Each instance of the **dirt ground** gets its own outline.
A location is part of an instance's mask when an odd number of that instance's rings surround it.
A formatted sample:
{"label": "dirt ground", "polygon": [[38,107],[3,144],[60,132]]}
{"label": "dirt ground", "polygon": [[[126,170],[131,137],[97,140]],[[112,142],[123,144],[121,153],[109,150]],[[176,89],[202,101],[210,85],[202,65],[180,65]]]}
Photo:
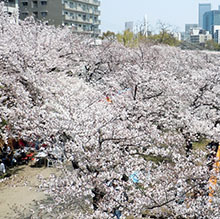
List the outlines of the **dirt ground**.
{"label": "dirt ground", "polygon": [[30,208],[36,208],[35,201],[39,201],[45,199],[46,199],[46,195],[42,192],[37,191],[37,186],[39,183],[37,177],[38,175],[42,175],[44,177],[49,177],[51,173],[55,173],[57,170],[54,168],[32,168],[28,166],[19,166],[18,169],[17,174],[9,178],[5,181],[0,183],[0,219],[9,219],[22,218],[15,214],[14,209],[24,212],[28,212]]}

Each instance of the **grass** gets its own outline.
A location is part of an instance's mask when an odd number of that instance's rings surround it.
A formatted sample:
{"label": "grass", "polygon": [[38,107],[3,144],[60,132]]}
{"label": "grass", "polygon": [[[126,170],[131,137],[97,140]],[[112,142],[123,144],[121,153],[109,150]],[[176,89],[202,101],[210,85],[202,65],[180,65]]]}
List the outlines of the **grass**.
{"label": "grass", "polygon": [[206,139],[203,139],[197,142],[193,142],[193,149],[196,150],[205,150],[207,144],[210,143],[210,140]]}
{"label": "grass", "polygon": [[163,157],[159,155],[158,156],[148,155],[143,155],[145,154],[141,155],[146,161],[151,161],[159,165],[160,163],[165,162],[172,162],[172,160],[171,159],[167,157]]}

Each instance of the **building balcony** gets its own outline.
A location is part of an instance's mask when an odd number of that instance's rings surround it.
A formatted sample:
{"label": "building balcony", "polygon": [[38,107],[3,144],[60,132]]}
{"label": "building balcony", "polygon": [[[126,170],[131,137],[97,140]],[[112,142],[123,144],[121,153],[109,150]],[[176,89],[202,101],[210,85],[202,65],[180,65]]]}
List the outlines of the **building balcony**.
{"label": "building balcony", "polygon": [[99,20],[96,21],[95,20],[93,24],[98,25],[102,24],[101,23],[101,21]]}
{"label": "building balcony", "polygon": [[14,3],[9,3],[5,2],[5,6],[7,7],[11,7],[15,8],[17,5]]}
{"label": "building balcony", "polygon": [[73,27],[73,32],[77,33],[86,34],[97,37],[101,34],[101,30],[99,29],[95,31],[88,30],[84,30],[81,28],[82,29],[78,28],[76,29],[74,28]]}
{"label": "building balcony", "polygon": [[[18,8],[18,2],[14,0],[15,1],[3,0],[5,8],[6,7]],[[0,0],[0,2],[1,2],[1,1]]]}
{"label": "building balcony", "polygon": [[75,0],[78,2],[84,3],[97,6],[100,6],[100,1],[98,0]]}
{"label": "building balcony", "polygon": [[73,16],[67,15],[65,14],[63,18],[64,20],[69,21],[79,22],[80,23],[87,24],[100,25],[101,21],[100,20],[94,21],[94,20],[90,18],[91,19],[84,19],[81,17],[77,16]]}
{"label": "building balcony", "polygon": [[69,5],[65,3],[63,7],[63,9],[68,10],[74,11],[75,12],[79,12],[83,13],[88,14],[99,16],[100,16],[101,13],[100,10],[94,10],[90,8],[83,9],[80,7],[75,7],[73,8],[69,6]]}

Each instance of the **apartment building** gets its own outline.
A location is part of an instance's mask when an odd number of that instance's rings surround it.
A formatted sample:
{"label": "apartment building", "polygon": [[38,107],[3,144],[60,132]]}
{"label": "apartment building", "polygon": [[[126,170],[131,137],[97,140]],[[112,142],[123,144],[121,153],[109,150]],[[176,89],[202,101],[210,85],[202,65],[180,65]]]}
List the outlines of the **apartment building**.
{"label": "apartment building", "polygon": [[3,10],[9,14],[14,14],[14,13],[18,14],[18,0],[0,0],[0,2],[4,2],[4,6]]}
{"label": "apartment building", "polygon": [[199,27],[191,29],[190,36],[190,42],[196,44],[204,45],[207,42],[205,41],[212,40],[212,36],[209,32],[209,31],[204,30]]}
{"label": "apartment building", "polygon": [[19,0],[20,19],[24,19],[29,16],[33,16],[37,19],[47,21],[49,25],[62,26],[68,26],[77,32],[98,35],[100,32],[99,26],[100,24],[99,16],[100,18],[100,9],[99,11],[100,1],[98,0]]}

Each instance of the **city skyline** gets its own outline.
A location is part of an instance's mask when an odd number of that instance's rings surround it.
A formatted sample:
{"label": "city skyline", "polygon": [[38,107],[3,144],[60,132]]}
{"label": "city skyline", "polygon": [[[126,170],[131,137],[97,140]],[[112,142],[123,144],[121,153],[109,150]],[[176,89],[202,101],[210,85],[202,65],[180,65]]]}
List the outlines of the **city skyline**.
{"label": "city skyline", "polygon": [[185,27],[185,24],[198,23],[198,11],[199,3],[203,4],[208,3],[212,4],[211,10],[218,10],[218,6],[220,5],[220,0],[212,0],[208,1],[204,0],[194,0],[193,2],[190,0],[186,0],[180,3],[179,1],[173,0],[166,0],[168,1],[160,0],[148,1],[144,0],[140,0],[136,1],[132,0],[119,0],[121,1],[113,0],[101,0],[101,28],[103,32],[108,30],[116,32],[122,32],[125,26],[125,22],[132,21],[137,24],[144,21],[144,15],[147,14],[148,18],[149,26],[152,31],[157,31],[157,22],[161,21],[172,26],[172,28],[178,31],[184,31]]}

